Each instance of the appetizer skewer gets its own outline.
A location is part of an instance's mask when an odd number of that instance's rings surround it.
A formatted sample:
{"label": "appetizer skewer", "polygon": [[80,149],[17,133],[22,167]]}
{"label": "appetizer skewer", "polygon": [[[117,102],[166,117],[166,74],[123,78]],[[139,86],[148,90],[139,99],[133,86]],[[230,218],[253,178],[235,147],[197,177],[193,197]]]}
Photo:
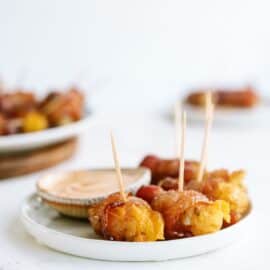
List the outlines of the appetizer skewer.
{"label": "appetizer skewer", "polygon": [[217,200],[220,199],[224,200],[230,204],[231,212],[231,223],[237,222],[245,213],[248,209],[249,205],[249,201],[246,188],[243,183],[243,181],[245,174],[243,171],[236,171],[230,174],[225,170],[219,170],[212,172],[203,174],[204,169],[206,165],[208,148],[209,134],[213,118],[213,105],[211,100],[211,96],[208,94],[206,98],[206,119],[205,134],[199,172],[198,176],[197,181],[192,180],[186,185],[185,189],[199,190],[209,198],[213,200]]}
{"label": "appetizer skewer", "polygon": [[0,135],[7,135],[19,133],[31,132],[43,130],[48,128],[66,124],[79,120],[82,116],[84,99],[82,93],[73,86],[64,93],[56,92],[49,93],[45,99],[39,101],[32,92],[18,90],[11,92],[0,91]]}
{"label": "appetizer skewer", "polygon": [[113,135],[111,133],[111,143],[115,166],[120,192],[112,194],[104,200],[89,209],[89,220],[96,233],[109,240],[128,241],[147,241],[164,240],[164,225],[163,220],[159,212],[153,211],[147,202],[137,197],[125,193],[123,182]]}

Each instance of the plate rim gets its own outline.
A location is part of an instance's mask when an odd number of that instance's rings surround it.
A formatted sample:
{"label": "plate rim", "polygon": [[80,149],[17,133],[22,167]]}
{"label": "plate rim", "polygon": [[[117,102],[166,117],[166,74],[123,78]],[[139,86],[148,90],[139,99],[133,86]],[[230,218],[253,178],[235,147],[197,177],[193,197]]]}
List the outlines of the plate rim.
{"label": "plate rim", "polygon": [[55,127],[40,131],[3,136],[0,136],[0,153],[13,152],[22,152],[36,149],[47,146],[64,141],[72,137],[80,134],[93,126],[95,122],[95,118],[93,112],[86,112],[83,118],[75,122],[73,122],[67,125]]}

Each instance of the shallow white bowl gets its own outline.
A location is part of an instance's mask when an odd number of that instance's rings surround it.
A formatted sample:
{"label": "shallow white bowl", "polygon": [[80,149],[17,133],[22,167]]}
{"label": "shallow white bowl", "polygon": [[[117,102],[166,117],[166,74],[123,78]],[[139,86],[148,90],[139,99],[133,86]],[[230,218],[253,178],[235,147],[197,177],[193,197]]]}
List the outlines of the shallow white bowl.
{"label": "shallow white bowl", "polygon": [[28,150],[37,148],[45,146],[64,141],[65,140],[71,138],[80,134],[91,126],[92,122],[92,117],[90,113],[86,113],[84,117],[80,120],[66,125],[52,128],[41,131],[29,133],[19,134],[4,136],[0,136],[0,152],[11,152]]}
{"label": "shallow white bowl", "polygon": [[188,257],[203,254],[226,246],[235,241],[240,240],[244,233],[248,230],[248,226],[251,212],[239,222],[232,226],[215,233],[206,235],[176,240],[152,242],[127,242],[103,240],[96,235],[87,221],[66,218],[60,215],[54,210],[43,204],[37,195],[31,195],[25,202],[22,207],[21,215],[22,221],[28,231],[38,242],[56,250],[73,255],[89,258],[114,261],[157,261]]}
{"label": "shallow white bowl", "polygon": [[[112,193],[117,192],[119,189],[117,184],[114,188],[113,183],[117,183],[117,180],[113,178],[107,180],[111,187],[110,192],[101,196],[90,198],[86,194],[85,198],[75,198],[56,195],[48,191],[48,189],[52,184],[62,180],[69,176],[74,179],[81,177],[75,175],[79,173],[86,174],[89,172],[110,172],[115,175],[115,168],[100,168],[98,169],[83,170],[71,171],[65,172],[51,173],[40,178],[37,184],[37,193],[41,198],[49,201],[67,204],[80,205],[84,205],[88,206],[98,202],[102,200]],[[135,193],[141,186],[145,185],[149,185],[151,181],[151,172],[148,168],[139,167],[137,168],[121,168],[124,183],[126,192],[130,192]],[[125,183],[125,175],[129,175],[136,172],[136,180],[132,183]]]}

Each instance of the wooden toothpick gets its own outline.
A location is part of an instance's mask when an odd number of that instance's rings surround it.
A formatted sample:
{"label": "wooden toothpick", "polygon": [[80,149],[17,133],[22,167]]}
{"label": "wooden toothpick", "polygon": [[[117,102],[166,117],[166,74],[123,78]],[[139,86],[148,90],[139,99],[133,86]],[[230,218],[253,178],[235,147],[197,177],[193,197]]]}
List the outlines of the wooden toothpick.
{"label": "wooden toothpick", "polygon": [[110,134],[111,138],[111,142],[113,155],[114,163],[117,176],[117,178],[119,186],[121,196],[124,201],[127,201],[127,198],[124,187],[123,179],[120,167],[118,155],[115,144],[115,140],[112,131]]}
{"label": "wooden toothpick", "polygon": [[179,139],[180,131],[180,106],[179,102],[177,102],[175,103],[174,112],[175,129],[175,149],[176,153],[175,153],[177,157],[179,157],[181,153],[180,152],[180,143]]}
{"label": "wooden toothpick", "polygon": [[212,125],[213,119],[214,106],[212,100],[212,95],[211,91],[208,91],[206,94],[206,105],[205,120],[206,120],[204,132],[204,137],[201,155],[201,157],[199,169],[197,177],[197,182],[201,183],[201,182],[203,178],[203,174],[206,167],[208,155],[208,151],[209,137]]}
{"label": "wooden toothpick", "polygon": [[179,151],[180,155],[178,156],[179,158],[179,168],[178,185],[178,189],[179,191],[183,191],[184,187],[184,168],[185,164],[184,153],[185,147],[186,129],[186,112],[184,111],[182,112],[181,127],[181,142]]}

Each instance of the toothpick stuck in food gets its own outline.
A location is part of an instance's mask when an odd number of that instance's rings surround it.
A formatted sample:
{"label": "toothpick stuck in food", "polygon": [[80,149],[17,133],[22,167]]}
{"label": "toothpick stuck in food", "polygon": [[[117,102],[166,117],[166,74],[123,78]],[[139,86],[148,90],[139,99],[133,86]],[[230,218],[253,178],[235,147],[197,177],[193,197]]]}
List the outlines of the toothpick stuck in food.
{"label": "toothpick stuck in food", "polygon": [[184,153],[185,146],[186,130],[186,112],[184,111],[182,112],[181,127],[181,142],[179,152],[180,153],[178,157],[179,157],[179,168],[178,185],[178,189],[179,191],[183,191],[184,183],[184,168],[185,164]]}
{"label": "toothpick stuck in food", "polygon": [[110,134],[111,138],[111,142],[113,155],[114,163],[117,176],[117,178],[119,186],[121,196],[124,201],[127,201],[127,198],[124,187],[123,179],[120,167],[118,155],[115,144],[115,140],[112,131]]}
{"label": "toothpick stuck in food", "polygon": [[211,91],[208,91],[206,94],[206,104],[205,121],[206,119],[204,134],[203,146],[202,147],[201,157],[199,169],[197,177],[197,182],[200,184],[203,178],[204,171],[206,167],[208,155],[208,148],[210,132],[212,125],[213,119],[214,105],[212,101],[212,95]]}
{"label": "toothpick stuck in food", "polygon": [[180,115],[180,106],[179,102],[177,102],[175,103],[174,112],[175,129],[175,149],[176,153],[175,153],[178,158],[180,154],[180,143],[179,139],[180,131],[180,120],[181,122]]}

